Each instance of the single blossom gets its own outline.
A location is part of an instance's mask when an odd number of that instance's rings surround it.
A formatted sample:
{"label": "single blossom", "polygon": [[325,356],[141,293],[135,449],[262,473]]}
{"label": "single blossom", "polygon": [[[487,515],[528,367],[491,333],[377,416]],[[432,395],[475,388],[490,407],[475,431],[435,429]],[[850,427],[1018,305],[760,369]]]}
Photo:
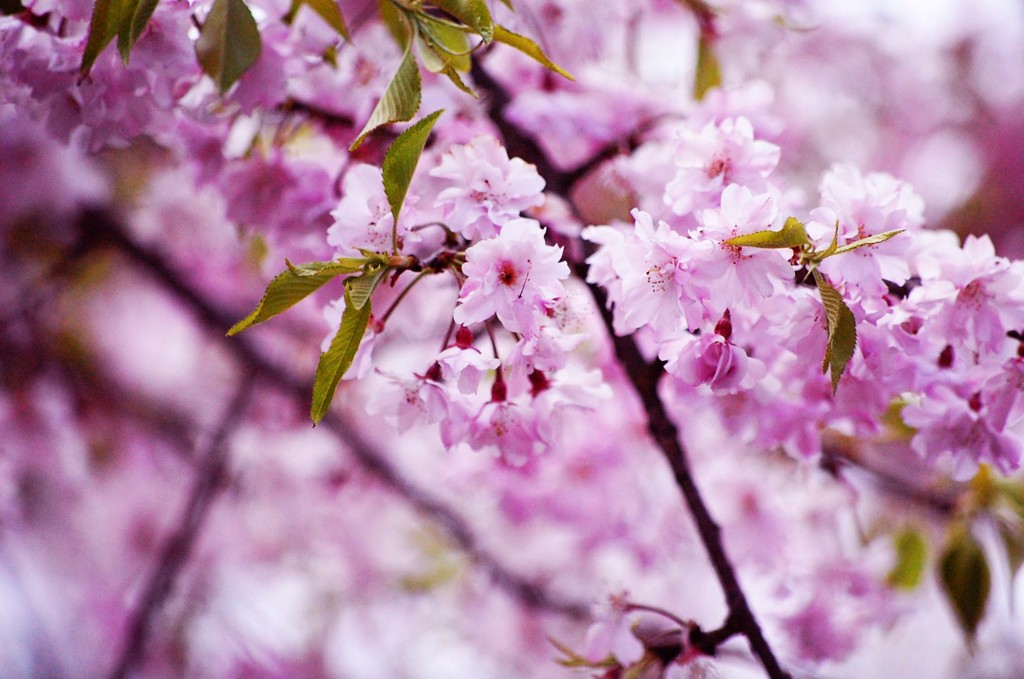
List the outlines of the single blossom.
{"label": "single blossom", "polygon": [[447,225],[471,241],[494,237],[503,224],[519,217],[524,210],[542,205],[544,201],[542,193],[545,183],[534,166],[518,158],[509,159],[506,149],[492,135],[475,137],[469,144],[452,146],[442,157],[438,166],[430,170],[430,175],[446,180],[451,185],[441,191],[437,198],[437,205],[443,208]]}
{"label": "single blossom", "polygon": [[486,356],[479,350],[472,346],[467,347],[451,346],[438,355],[437,360],[441,367],[442,375],[445,380],[457,380],[459,392],[469,395],[477,393],[481,379],[488,372],[496,369],[500,363],[499,359]]}
{"label": "single blossom", "polygon": [[747,118],[726,118],[720,123],[711,122],[698,132],[684,128],[678,131],[675,162],[677,167],[675,176],[665,189],[664,200],[675,214],[681,215],[716,206],[724,189],[731,184],[742,184],[757,190],[764,190],[767,186],[766,179],[778,163],[781,151],[775,144],[755,138],[753,127]]}
{"label": "single blossom", "polygon": [[762,300],[772,294],[777,285],[792,281],[794,268],[788,263],[789,251],[729,245],[725,242],[735,237],[773,228],[778,214],[775,199],[769,194],[754,194],[748,187],[732,184],[722,192],[720,208],[703,210],[699,215],[700,227],[693,235],[701,240],[714,242],[715,247],[702,251],[697,264],[701,283],[710,292],[708,304],[712,316],[720,316],[725,309],[740,306],[755,306]]}
{"label": "single blossom", "polygon": [[588,229],[583,233],[586,239],[603,244],[602,249],[588,261],[590,265],[589,279],[607,281],[611,301],[615,303],[616,331],[622,334],[646,326],[650,327],[657,333],[673,333],[683,326],[695,329],[704,317],[700,297],[703,292],[691,283],[702,250],[710,250],[712,243],[698,243],[675,231],[663,221],[655,227],[651,215],[639,210],[633,210],[635,225],[632,233],[619,234],[615,230],[602,227]]}
{"label": "single blossom", "polygon": [[952,456],[954,479],[969,480],[983,462],[989,464],[1005,475],[1019,468],[1021,463],[1022,443],[1019,437],[1005,431],[1002,427],[1002,407],[992,413],[981,392],[975,392],[965,398],[949,387],[937,383],[917,402],[906,405],[901,412],[903,420],[917,431],[911,442],[913,448],[929,462],[934,462],[946,455]]}
{"label": "single blossom", "polygon": [[454,310],[454,321],[463,325],[481,322],[495,315],[509,331],[531,335],[536,332],[547,309],[565,294],[562,282],[569,274],[568,265],[561,260],[561,247],[547,245],[544,240],[544,231],[535,220],[520,218],[507,222],[497,237],[479,242],[468,249],[463,269],[466,279],[461,288],[459,303]]}
{"label": "single blossom", "polygon": [[[825,244],[836,238],[839,245],[849,244],[858,240],[896,230],[915,231],[921,228],[923,221],[923,201],[908,184],[884,173],[861,174],[855,167],[843,164],[832,167],[823,177],[820,190],[822,205],[813,211],[807,229],[810,236]],[[901,234],[879,244],[860,247],[852,252],[824,260],[819,268],[833,281],[855,287],[866,297],[881,297],[887,290],[885,280],[901,286],[911,276],[907,255],[910,239],[908,235]]]}
{"label": "single blossom", "polygon": [[728,393],[752,388],[766,372],[764,364],[749,357],[743,349],[733,344],[719,334],[706,333],[697,338],[686,334],[675,341],[663,343],[659,351],[659,357],[666,362],[666,370],[688,384],[695,386],[706,384],[714,392]]}
{"label": "single blossom", "polygon": [[[373,165],[357,164],[346,171],[342,186],[343,197],[331,214],[334,220],[327,233],[327,242],[336,248],[336,256],[359,256],[359,247],[381,252],[389,251],[392,244],[393,216],[384,190],[381,170]],[[406,229],[400,229],[399,236],[403,234]]]}

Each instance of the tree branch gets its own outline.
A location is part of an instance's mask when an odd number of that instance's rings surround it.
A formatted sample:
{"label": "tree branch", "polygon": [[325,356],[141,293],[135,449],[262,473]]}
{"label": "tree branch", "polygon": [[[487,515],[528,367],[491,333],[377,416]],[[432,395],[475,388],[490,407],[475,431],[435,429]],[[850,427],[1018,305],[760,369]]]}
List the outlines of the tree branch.
{"label": "tree branch", "polygon": [[[677,485],[696,524],[700,537],[724,592],[729,612],[728,622],[722,629],[739,630],[748,640],[752,650],[772,679],[788,677],[788,673],[783,670],[766,639],[750,607],[734,569],[725,551],[720,527],[711,515],[694,480],[686,452],[679,440],[679,431],[669,416],[657,392],[657,384],[664,372],[661,362],[649,363],[645,361],[631,336],[616,336],[612,328],[612,320],[604,291],[596,285],[589,285],[614,343],[616,355],[641,399],[648,418],[648,431],[668,461]],[[585,274],[585,264],[576,264],[576,275]],[[720,638],[723,642],[730,634]]]}
{"label": "tree branch", "polygon": [[139,603],[131,618],[121,655],[110,675],[111,679],[123,679],[129,676],[144,657],[145,648],[153,622],[173,590],[175,582],[190,557],[202,526],[214,501],[222,489],[226,474],[228,457],[226,441],[241,422],[252,395],[253,373],[242,378],[235,395],[209,440],[205,449],[199,456],[200,461],[189,497],[176,529],[164,545],[156,567],[147,583]]}
{"label": "tree branch", "polygon": [[[738,631],[747,638],[754,654],[772,679],[788,677],[772,651],[750,607],[734,569],[725,551],[719,526],[711,515],[694,480],[687,455],[679,439],[679,433],[664,407],[657,393],[658,381],[664,373],[661,362],[647,363],[631,337],[615,335],[606,295],[598,285],[588,285],[613,340],[616,355],[641,399],[648,417],[648,430],[670,465],[675,481],[696,524],[700,537],[724,592],[729,614],[720,634],[707,633],[702,641],[706,646],[711,642],[720,643]],[[536,142],[523,134],[503,117],[503,110],[509,99],[507,94],[475,59],[472,72],[474,82],[484,93],[490,117],[502,134],[510,156],[516,155],[535,165],[547,183],[547,190],[558,194],[571,205],[571,189],[576,177],[559,171],[552,165]],[[586,280],[586,264],[580,260],[573,263],[574,274],[581,280]]]}
{"label": "tree branch", "polygon": [[[390,461],[343,418],[329,412],[321,424],[350,452],[361,466],[419,511],[444,527],[458,546],[475,560],[500,587],[528,606],[582,620],[590,617],[589,606],[585,603],[556,596],[537,584],[507,568],[494,556],[481,547],[469,523],[457,512],[442,501],[404,476]],[[192,312],[241,364],[272,387],[284,391],[299,403],[307,403],[310,395],[308,380],[300,379],[272,363],[257,350],[246,336],[225,337],[224,333],[241,314],[228,313],[215,307],[173,270],[161,255],[136,243],[110,214],[101,210],[86,210],[79,218],[79,227],[104,243],[120,251],[172,293]]]}

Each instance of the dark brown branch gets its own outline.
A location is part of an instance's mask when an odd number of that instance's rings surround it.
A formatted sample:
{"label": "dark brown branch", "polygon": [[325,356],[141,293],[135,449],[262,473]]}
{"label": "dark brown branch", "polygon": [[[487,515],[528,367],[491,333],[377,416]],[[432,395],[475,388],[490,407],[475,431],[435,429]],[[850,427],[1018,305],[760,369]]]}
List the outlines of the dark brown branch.
{"label": "dark brown branch", "polygon": [[[457,545],[488,573],[494,582],[526,605],[581,620],[589,617],[589,607],[584,603],[557,597],[539,585],[509,570],[493,555],[481,548],[469,523],[461,515],[439,499],[410,481],[379,451],[343,418],[329,412],[321,424],[349,450],[361,466],[419,511],[444,527]],[[152,276],[164,287],[175,295],[245,367],[267,382],[269,386],[285,391],[297,402],[306,404],[310,397],[309,380],[300,379],[272,363],[258,351],[245,336],[226,338],[223,333],[245,314],[226,312],[215,307],[180,277],[161,255],[138,244],[127,235],[121,225],[109,214],[100,209],[85,212],[79,221],[79,226],[109,246],[114,247]]]}
{"label": "dark brown branch", "polygon": [[222,489],[226,474],[228,458],[227,440],[240,423],[251,397],[253,380],[251,374],[242,379],[234,397],[199,457],[200,461],[186,506],[174,532],[164,545],[159,559],[128,625],[128,631],[120,658],[110,675],[111,679],[123,679],[129,676],[144,659],[145,648],[153,622],[173,590],[176,580],[191,556],[200,531],[214,501]]}
{"label": "dark brown branch", "polygon": [[[772,679],[788,677],[776,658],[757,621],[742,589],[734,568],[725,551],[720,527],[711,515],[694,480],[687,455],[679,440],[679,431],[669,416],[657,392],[657,385],[664,372],[661,362],[647,363],[631,336],[616,336],[612,330],[612,320],[604,291],[597,286],[591,285],[591,290],[600,309],[614,344],[616,355],[641,399],[648,418],[648,431],[663,453],[671,468],[675,480],[695,521],[700,536],[724,592],[732,624],[722,629],[738,629],[748,640],[754,653]],[[579,264],[575,267],[577,275],[585,276],[585,265]]]}
{"label": "dark brown branch", "polygon": [[[729,613],[722,633],[705,635],[704,643],[725,641],[735,631],[741,632],[748,640],[752,650],[772,679],[787,677],[766,639],[750,607],[731,562],[725,551],[719,526],[711,515],[694,480],[686,453],[680,442],[679,433],[657,393],[658,382],[664,373],[662,363],[647,363],[631,336],[620,337],[615,335],[605,293],[599,286],[589,285],[596,304],[600,308],[619,361],[640,397],[648,417],[648,430],[670,465],[674,478],[695,521],[700,537],[724,592]],[[571,204],[572,176],[557,170],[549,161],[537,143],[523,134],[504,118],[503,111],[509,100],[507,94],[475,60],[473,70],[474,83],[483,91],[489,110],[490,119],[498,126],[510,155],[534,164],[547,183],[547,190],[557,193]],[[580,260],[574,263],[574,273],[582,280],[586,280],[586,265]]]}
{"label": "dark brown branch", "polygon": [[736,616],[729,615],[722,627],[706,632],[698,627],[691,628],[689,635],[689,644],[707,655],[714,655],[719,647],[729,639],[735,636],[743,635],[744,631]]}
{"label": "dark brown branch", "polygon": [[471,74],[474,84],[478,86],[489,112],[489,118],[496,126],[503,139],[509,156],[518,157],[533,164],[546,183],[546,190],[567,198],[573,185],[572,175],[558,170],[549,160],[544,152],[536,141],[522,133],[504,118],[503,111],[510,102],[510,98],[503,88],[488,74],[481,64],[482,59],[473,59]]}

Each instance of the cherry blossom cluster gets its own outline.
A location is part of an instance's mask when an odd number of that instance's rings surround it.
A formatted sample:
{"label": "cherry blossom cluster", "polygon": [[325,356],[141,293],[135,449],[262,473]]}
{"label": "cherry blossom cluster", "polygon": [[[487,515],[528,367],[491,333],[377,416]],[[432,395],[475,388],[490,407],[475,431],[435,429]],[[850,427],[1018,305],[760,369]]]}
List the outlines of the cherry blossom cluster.
{"label": "cherry blossom cluster", "polygon": [[[1022,426],[1020,337],[1024,319],[1024,263],[996,256],[989,238],[969,236],[962,245],[953,233],[923,229],[923,202],[906,183],[884,173],[866,173],[843,163],[830,168],[820,179],[817,204],[808,204],[777,175],[781,148],[758,134],[750,119],[740,115],[678,128],[670,144],[673,165],[663,171],[663,206],[656,217],[636,208],[633,224],[592,227],[583,236],[599,246],[590,259],[589,281],[605,286],[614,309],[616,333],[638,333],[680,384],[718,397],[724,419],[748,440],[765,446],[782,445],[795,455],[816,456],[820,450],[820,431],[827,427],[855,437],[879,436],[881,416],[892,406],[915,431],[910,445],[928,460],[945,464],[957,479],[969,478],[983,462],[1007,474],[1020,467]],[[856,319],[858,349],[833,397],[819,367],[825,348],[824,309],[807,268],[816,268],[840,293]],[[808,265],[797,248],[768,249],[730,244],[735,237],[782,229],[788,216],[802,220],[815,250],[825,250],[833,240],[839,253]],[[901,232],[881,243],[852,244],[895,231]]]}
{"label": "cherry blossom cluster", "polygon": [[[880,657],[911,658],[936,677],[968,652],[938,586],[923,575],[906,594],[892,581],[905,555],[891,537],[913,532],[936,567],[948,535],[976,533],[992,572],[991,601],[960,674],[983,676],[986,656],[1021,674],[1020,614],[1007,610],[1024,512],[1004,504],[1018,493],[1024,422],[1024,262],[1011,226],[1020,220],[1022,138],[1019,20],[988,36],[1000,0],[967,8],[963,21],[927,39],[888,2],[882,22],[858,3],[716,0],[712,2],[537,0],[486,3],[497,22],[532,39],[576,80],[568,80],[506,44],[477,45],[459,73],[481,98],[460,92],[445,75],[422,67],[420,118],[441,108],[396,220],[381,161],[402,125],[384,126],[350,148],[404,58],[374,0],[338,1],[353,37],[345,40],[308,1],[244,0],[260,35],[259,58],[227,89],[197,64],[197,39],[215,0],[160,0],[125,63],[113,42],[82,72],[94,3],[84,0],[0,2],[0,595],[0,666],[13,677],[110,675],[144,601],[142,586],[178,539],[175,510],[186,506],[220,440],[226,465],[189,558],[153,612],[138,676],[555,677],[560,653],[599,676],[748,676],[753,665],[738,631],[716,646],[690,632],[732,624],[717,579],[648,423],[653,396],[676,426],[731,561],[771,646],[794,675],[873,676]],[[327,318],[326,354],[352,296],[337,292],[361,274],[346,273],[256,332],[225,339],[224,332],[287,262],[333,263],[394,260],[372,292],[372,314],[328,419],[311,429],[303,400]],[[856,333],[846,362],[833,326],[846,309]],[[976,213],[997,225],[991,239],[937,228],[973,226]],[[644,360],[627,365],[611,335],[636,344]],[[639,397],[629,371],[661,376]],[[693,87],[701,70],[722,86]],[[599,286],[611,306],[593,304]]]}
{"label": "cherry blossom cluster", "polygon": [[[465,144],[453,144],[437,155],[436,165],[415,184],[397,225],[393,221],[379,168],[356,164],[347,170],[327,238],[337,257],[355,256],[364,250],[385,251],[395,233],[403,251],[428,261],[446,257],[460,264],[448,271],[460,291],[440,351],[412,377],[393,376],[370,402],[371,412],[383,414],[403,431],[418,423],[440,424],[444,445],[468,444],[472,449],[490,449],[508,463],[520,465],[549,446],[559,411],[568,406],[589,407],[610,393],[595,372],[570,359],[573,350],[585,340],[565,285],[571,271],[562,257],[562,248],[545,242],[545,228],[535,219],[521,214],[544,204],[544,181],[533,166],[509,156],[495,137],[481,134]],[[350,376],[363,377],[370,371],[372,347],[388,319],[378,317],[364,340]],[[346,304],[342,297],[327,307],[327,318],[337,323]],[[418,284],[418,279],[402,278],[397,288]]]}

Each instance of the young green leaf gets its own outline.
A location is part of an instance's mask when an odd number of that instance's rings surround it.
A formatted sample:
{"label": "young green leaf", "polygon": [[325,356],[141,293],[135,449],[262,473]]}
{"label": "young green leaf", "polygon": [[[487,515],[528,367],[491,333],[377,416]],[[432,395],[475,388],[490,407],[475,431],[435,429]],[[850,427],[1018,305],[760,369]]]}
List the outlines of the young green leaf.
{"label": "young green leaf", "polygon": [[591,661],[578,654],[565,644],[550,636],[546,637],[552,645],[566,657],[561,659],[557,659],[556,662],[566,667],[605,668],[615,667],[618,663],[614,655],[610,653],[601,661],[597,662]]}
{"label": "young green leaf", "polygon": [[831,256],[836,252],[838,245],[838,237],[839,223],[838,220],[835,224],[835,230],[830,245],[824,250],[819,252],[815,252],[810,259],[812,262],[817,263]]}
{"label": "young green leaf", "polygon": [[288,269],[277,276],[270,282],[264,295],[254,311],[248,316],[234,325],[228,332],[228,336],[234,335],[254,325],[269,319],[283,312],[314,292],[332,279],[344,273],[352,273],[361,269],[342,265],[335,262],[314,262],[295,267],[289,262]]}
{"label": "young green leaf", "polygon": [[481,36],[485,43],[489,43],[495,36],[495,25],[485,0],[427,0],[430,4],[440,9],[461,22],[473,31]]}
{"label": "young green leaf", "polygon": [[215,0],[203,26],[196,44],[197,58],[204,71],[214,80],[222,94],[227,92],[231,87],[259,58],[262,48],[260,34],[256,23],[247,5],[241,0]]}
{"label": "young green leaf", "polygon": [[821,258],[837,255],[852,251],[862,247],[879,244],[884,242],[904,231],[903,229],[890,231],[860,239],[854,242],[840,246]]}
{"label": "young green leaf", "polygon": [[404,50],[408,47],[410,30],[414,21],[412,12],[389,0],[378,0],[378,11],[380,18],[397,44]]}
{"label": "young green leaf", "polygon": [[417,23],[416,50],[423,65],[427,70],[447,76],[454,85],[464,92],[475,98],[479,96],[462,79],[459,72],[468,72],[471,66],[468,43],[465,35],[460,29],[426,15],[418,15],[415,19]]}
{"label": "young green leaf", "polygon": [[366,304],[358,309],[347,303],[339,329],[327,351],[321,355],[315,374],[311,414],[314,424],[319,424],[328,411],[340,380],[352,364],[369,321],[372,305]]}
{"label": "young green leaf", "polygon": [[366,306],[373,292],[384,276],[387,272],[386,268],[382,267],[365,273],[358,277],[351,278],[346,281],[346,304],[358,310]]}
{"label": "young green leaf", "polygon": [[1015,520],[1009,520],[1000,519],[997,524],[1000,537],[1003,542],[1007,558],[1010,568],[1011,575],[1015,575],[1024,563],[1024,528],[1020,522]]}
{"label": "young green leaf", "polygon": [[435,73],[443,73],[448,67],[467,73],[471,66],[468,41],[464,32],[446,22],[441,21],[427,15],[415,15],[418,36],[417,43],[418,52],[424,67]]}
{"label": "young green leaf", "polygon": [[495,41],[511,46],[535,60],[550,70],[555,72],[570,80],[574,80],[573,76],[552,61],[535,42],[524,36],[512,32],[500,25],[495,24],[493,37]]}
{"label": "young green leaf", "polygon": [[907,404],[907,400],[897,397],[890,402],[886,410],[879,419],[880,424],[884,426],[886,433],[886,439],[891,440],[900,441],[908,443],[918,431],[904,422],[902,415],[902,410]]}
{"label": "young green leaf", "polygon": [[911,527],[907,527],[894,536],[894,544],[896,552],[896,563],[887,576],[887,582],[891,587],[907,590],[914,590],[921,582],[927,559],[927,544],[921,532]]}
{"label": "young green leaf", "polygon": [[286,259],[286,264],[290,273],[299,277],[308,277],[327,276],[332,277],[342,274],[356,273],[362,271],[367,263],[367,259],[346,257],[326,262],[311,262],[299,265],[294,265]]}
{"label": "young green leaf", "polygon": [[411,47],[406,50],[398,69],[364,127],[350,147],[350,151],[354,151],[370,133],[383,125],[412,119],[418,110],[421,102],[421,79]]}
{"label": "young green leaf", "polygon": [[830,371],[834,395],[837,390],[840,379],[855,350],[857,339],[855,317],[836,289],[819,271],[814,270],[814,277],[825,309],[828,338],[822,373]]}
{"label": "young green leaf", "polygon": [[749,234],[740,235],[725,241],[725,245],[764,248],[790,248],[801,247],[811,242],[802,223],[794,217],[789,217],[781,230],[764,230]]}
{"label": "young green leaf", "polygon": [[386,152],[382,166],[382,173],[385,192],[392,212],[394,224],[398,225],[399,215],[416,167],[428,137],[434,125],[445,109],[441,109],[432,113],[411,126],[395,139]]}
{"label": "young green leaf", "polygon": [[127,0],[118,31],[118,47],[123,63],[128,64],[130,52],[140,37],[157,6],[159,0]]}
{"label": "young green leaf", "polygon": [[97,58],[117,34],[122,23],[122,17],[125,12],[126,0],[96,0],[91,17],[89,30],[80,70],[84,74],[88,73]]}
{"label": "young green leaf", "polygon": [[982,548],[974,538],[966,525],[954,527],[948,539],[939,562],[941,580],[946,594],[965,633],[972,640],[984,613],[990,589],[990,571]]}
{"label": "young green leaf", "polygon": [[708,91],[713,88],[721,85],[721,75],[719,63],[709,40],[705,35],[701,35],[698,44],[698,51],[693,94],[696,101],[702,100]]}
{"label": "young green leaf", "polygon": [[296,10],[303,4],[307,5],[327,23],[331,28],[347,41],[351,42],[351,36],[341,11],[335,0],[293,0]]}
{"label": "young green leaf", "polygon": [[459,89],[463,92],[475,98],[479,99],[479,95],[463,81],[457,69],[449,63],[440,73],[448,77],[451,82]]}
{"label": "young green leaf", "polygon": [[1024,483],[1017,480],[1001,480],[998,484],[998,490],[1000,498],[1015,515],[1020,518],[1022,525],[1024,525]]}

